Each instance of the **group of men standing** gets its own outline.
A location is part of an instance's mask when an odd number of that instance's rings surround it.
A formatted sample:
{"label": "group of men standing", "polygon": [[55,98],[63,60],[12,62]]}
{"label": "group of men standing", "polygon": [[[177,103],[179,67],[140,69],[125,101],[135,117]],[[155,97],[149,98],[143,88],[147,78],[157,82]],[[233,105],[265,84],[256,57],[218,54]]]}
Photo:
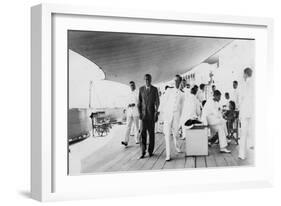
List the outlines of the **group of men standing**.
{"label": "group of men standing", "polygon": [[[221,92],[212,86],[212,93],[210,98],[204,97],[204,84],[201,84],[199,89],[196,85],[191,88],[185,82],[180,75],[176,75],[174,79],[174,87],[167,88],[160,103],[158,89],[151,84],[153,77],[149,74],[144,75],[145,85],[141,87],[137,92],[135,82],[131,81],[130,84],[131,91],[127,108],[127,127],[124,141],[120,142],[127,147],[133,123],[135,127],[135,142],[140,145],[141,151],[140,159],[145,157],[147,150],[149,157],[153,156],[155,140],[155,124],[160,114],[163,119],[164,125],[164,131],[166,150],[166,161],[171,160],[171,154],[170,137],[172,136],[175,148],[177,152],[182,152],[178,143],[179,131],[181,127],[183,139],[185,138],[185,130],[187,125],[187,121],[200,121],[204,124],[209,126],[211,130],[211,134],[217,133],[219,138],[220,152],[228,153],[232,152],[226,148],[228,144],[227,139],[226,121],[222,118],[220,98],[221,100]],[[250,80],[253,72],[250,68],[245,68],[243,75],[245,83],[242,91],[239,101],[241,126],[241,134],[239,146],[239,158],[246,159],[246,141],[250,133],[252,122],[252,110],[249,109],[253,107],[248,105],[253,104],[253,95],[252,84]],[[235,89],[237,88],[238,82],[233,83]],[[234,97],[238,104],[238,95]],[[147,149],[147,133],[149,137]]]}
{"label": "group of men standing", "polygon": [[[136,142],[138,144],[140,144],[141,150],[141,156],[138,158],[144,158],[146,153],[147,141],[147,132],[149,136],[148,153],[150,157],[153,156],[154,147],[155,141],[155,122],[157,121],[159,104],[160,104],[159,98],[158,89],[151,84],[152,78],[151,74],[146,74],[144,77],[145,82],[145,86],[140,87],[139,92],[137,92],[135,87],[135,83],[131,81],[130,84],[131,90],[131,94],[130,94],[132,102],[130,102],[128,106],[127,121],[127,128],[125,137],[125,141],[120,142],[124,145],[127,146],[130,134],[132,123],[135,122],[135,130],[138,134],[135,134]],[[139,129],[138,118],[140,121],[140,127]]]}

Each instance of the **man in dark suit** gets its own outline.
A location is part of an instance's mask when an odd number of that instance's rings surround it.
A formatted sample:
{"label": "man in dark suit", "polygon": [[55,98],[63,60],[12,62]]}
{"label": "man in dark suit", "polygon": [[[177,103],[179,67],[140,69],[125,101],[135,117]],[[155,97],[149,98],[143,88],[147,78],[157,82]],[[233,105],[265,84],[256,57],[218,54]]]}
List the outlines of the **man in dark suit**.
{"label": "man in dark suit", "polygon": [[141,152],[141,156],[138,158],[143,158],[145,157],[147,140],[147,130],[149,134],[149,142],[148,151],[150,158],[153,154],[155,140],[155,136],[154,132],[155,126],[155,122],[157,119],[157,115],[159,104],[159,100],[158,89],[155,87],[151,85],[152,78],[150,74],[146,74],[144,77],[145,81],[145,86],[142,86],[139,90],[139,101],[138,106],[141,123],[142,124],[140,140]]}

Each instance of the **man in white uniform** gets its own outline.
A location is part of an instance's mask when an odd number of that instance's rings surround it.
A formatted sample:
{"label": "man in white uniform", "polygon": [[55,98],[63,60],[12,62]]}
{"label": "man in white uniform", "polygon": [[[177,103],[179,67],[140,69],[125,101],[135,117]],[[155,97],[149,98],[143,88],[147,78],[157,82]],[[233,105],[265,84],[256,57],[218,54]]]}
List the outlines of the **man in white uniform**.
{"label": "man in white uniform", "polygon": [[191,89],[190,87],[191,87],[189,83],[187,83],[185,88],[184,89],[185,94],[186,98],[190,93]]}
{"label": "man in white uniform", "polygon": [[185,79],[183,79],[180,85],[180,89],[183,91],[185,95],[185,99],[189,97],[188,96],[190,95],[190,84],[187,83]]}
{"label": "man in white uniform", "polygon": [[164,126],[164,132],[166,147],[166,161],[168,161],[171,159],[170,142],[170,134],[172,133],[174,144],[177,151],[177,152],[181,152],[178,144],[177,139],[179,132],[181,116],[183,108],[184,102],[184,93],[180,88],[180,84],[183,78],[179,75],[175,75],[175,87],[167,90],[164,97],[163,101],[160,104],[160,112],[163,112]]}
{"label": "man in white uniform", "polygon": [[230,95],[230,100],[234,101],[237,109],[238,107],[239,109],[239,99],[240,101],[239,94],[238,83],[235,79],[235,81],[233,81],[233,87],[232,91]]}
{"label": "man in white uniform", "polygon": [[223,99],[221,101],[221,105],[223,109],[228,109],[229,107],[229,105],[230,97],[228,92],[226,92]]}
{"label": "man in white uniform", "polygon": [[[187,83],[185,79],[183,79],[181,85],[182,91],[184,92],[184,96],[185,100],[184,101],[186,102],[191,94],[190,91],[191,91],[190,86],[191,85]],[[185,135],[184,124],[186,122],[181,122],[182,136],[180,139],[183,140],[185,139],[186,133]],[[185,110],[185,108],[183,108],[183,113]]]}
{"label": "man in white uniform", "polygon": [[197,92],[197,88],[195,87],[194,86],[191,90],[191,91],[190,95],[188,99],[185,99],[184,104],[183,110],[181,118],[181,125],[183,125],[183,136],[186,137],[185,130],[185,122],[188,120],[200,120],[201,114],[201,104],[196,96]]}
{"label": "man in white uniform", "polygon": [[207,100],[206,99],[205,88],[205,84],[200,84],[199,88],[200,88],[198,92],[197,97],[201,105],[202,105],[203,101]]}
{"label": "man in white uniform", "polygon": [[242,87],[241,91],[240,104],[240,115],[239,113],[241,124],[241,137],[239,143],[239,158],[241,159],[245,159],[246,157],[246,153],[247,147],[250,148],[254,146],[253,139],[252,131],[253,129],[252,125],[253,117],[253,110],[254,104],[253,100],[254,96],[253,95],[254,91],[253,90],[252,73],[252,69],[248,68],[247,67],[244,71],[243,77],[245,81],[243,86]]}
{"label": "man in white uniform", "polygon": [[208,99],[202,110],[202,122],[210,126],[211,132],[213,134],[218,133],[220,149],[220,152],[225,153],[231,153],[229,152],[231,151],[226,148],[228,144],[227,142],[226,133],[226,121],[223,119],[220,104],[219,102],[221,98],[221,94],[219,90],[215,90],[213,93],[213,97],[212,99]]}
{"label": "man in white uniform", "polygon": [[207,100],[212,99],[213,99],[213,95],[215,90],[216,90],[216,86],[214,84],[212,85],[208,85],[208,89],[207,92],[208,90],[207,95],[207,99],[206,97]]}
{"label": "man in white uniform", "polygon": [[139,114],[137,106],[138,104],[138,99],[139,95],[137,90],[136,89],[135,82],[131,81],[130,84],[131,91],[129,95],[128,96],[127,115],[127,125],[126,132],[124,140],[120,143],[127,147],[129,141],[130,133],[132,128],[132,124],[134,124],[134,130],[135,134],[134,135],[136,144],[140,143],[139,142]]}

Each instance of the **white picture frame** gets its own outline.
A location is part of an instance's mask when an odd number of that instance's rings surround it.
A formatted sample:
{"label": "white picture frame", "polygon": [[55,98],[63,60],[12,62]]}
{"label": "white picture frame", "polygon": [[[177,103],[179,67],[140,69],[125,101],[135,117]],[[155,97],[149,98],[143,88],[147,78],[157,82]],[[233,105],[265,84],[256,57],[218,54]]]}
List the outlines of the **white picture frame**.
{"label": "white picture frame", "polygon": [[[273,87],[269,77],[273,75],[273,20],[269,18],[224,16],[218,15],[204,15],[184,13],[122,10],[111,8],[96,8],[65,5],[47,4],[41,4],[31,8],[31,57],[31,92],[32,96],[31,105],[31,123],[31,197],[40,201],[46,201],[76,199],[119,196],[130,195],[185,192],[217,190],[272,186],[273,174],[273,132],[269,130],[269,126],[266,120],[270,118],[266,112],[272,103],[269,91],[269,98],[263,99],[259,94],[266,90],[259,86],[259,82],[266,82],[268,90]],[[56,16],[68,17],[89,18],[104,18],[108,21],[121,20],[125,22],[137,21],[144,25],[138,29],[144,29],[147,21],[159,21],[164,24],[177,23],[183,25],[188,24],[208,26],[213,25],[229,28],[229,32],[237,30],[241,27],[245,28],[245,31],[236,32],[233,36],[256,35],[246,28],[252,28],[260,31],[260,47],[257,47],[257,65],[258,70],[256,80],[257,93],[256,98],[256,117],[256,134],[266,136],[266,140],[261,143],[257,140],[257,153],[255,166],[243,168],[205,169],[153,172],[144,172],[90,175],[70,177],[65,173],[66,164],[64,156],[59,155],[66,151],[63,145],[57,142],[57,128],[63,130],[67,123],[63,121],[64,117],[57,108],[61,106],[59,96],[66,97],[63,93],[65,87],[58,86],[57,81],[63,82],[67,81],[64,76],[63,69],[57,71],[57,64],[53,61],[62,61],[65,66],[66,59],[58,60],[56,55],[57,49],[61,49],[54,40],[54,30],[67,29],[67,20],[63,19],[65,26],[56,20]],[[148,187],[143,180],[153,180],[154,184]],[[223,36],[232,35],[225,30]],[[228,176],[233,173],[235,169],[235,176]]]}

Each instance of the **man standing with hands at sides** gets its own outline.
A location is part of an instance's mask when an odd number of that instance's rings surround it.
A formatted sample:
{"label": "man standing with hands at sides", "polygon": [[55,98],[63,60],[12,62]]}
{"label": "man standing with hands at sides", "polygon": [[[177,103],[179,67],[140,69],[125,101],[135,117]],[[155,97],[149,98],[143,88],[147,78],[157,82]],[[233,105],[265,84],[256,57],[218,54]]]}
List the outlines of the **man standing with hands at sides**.
{"label": "man standing with hands at sides", "polygon": [[180,83],[181,85],[182,78],[180,75],[176,75],[175,78],[175,87],[171,89],[169,89],[165,95],[165,97],[161,103],[160,107],[161,107],[160,112],[163,112],[164,126],[164,130],[166,149],[166,161],[170,161],[171,157],[170,144],[170,134],[172,133],[173,138],[175,147],[177,151],[177,152],[181,152],[178,143],[177,138],[179,134],[179,132],[181,116],[183,110],[184,102],[185,98],[184,93],[180,88]]}
{"label": "man standing with hands at sides", "polygon": [[243,73],[244,83],[241,90],[240,105],[240,115],[239,113],[241,124],[241,137],[239,143],[239,158],[241,159],[245,159],[246,157],[246,151],[247,147],[249,148],[253,148],[253,139],[252,133],[253,127],[252,123],[253,119],[254,96],[253,95],[254,91],[253,90],[252,73],[252,69],[248,68],[245,68]]}
{"label": "man standing with hands at sides", "polygon": [[145,157],[147,140],[147,130],[149,134],[149,141],[148,152],[150,157],[153,156],[154,145],[155,141],[155,123],[157,119],[157,116],[159,104],[159,97],[157,88],[152,85],[151,84],[152,78],[150,74],[146,74],[144,77],[145,82],[145,86],[140,87],[139,92],[138,106],[139,114],[142,126],[141,131],[140,142],[141,152],[141,156],[138,158],[141,159]]}
{"label": "man standing with hands at sides", "polygon": [[138,100],[138,92],[136,89],[135,83],[134,81],[130,81],[130,87],[131,91],[128,97],[127,114],[127,127],[124,141],[120,142],[125,146],[127,146],[129,141],[130,133],[132,128],[132,124],[134,124],[135,134],[134,133],[136,145],[137,144],[139,143],[139,113],[137,108]]}

